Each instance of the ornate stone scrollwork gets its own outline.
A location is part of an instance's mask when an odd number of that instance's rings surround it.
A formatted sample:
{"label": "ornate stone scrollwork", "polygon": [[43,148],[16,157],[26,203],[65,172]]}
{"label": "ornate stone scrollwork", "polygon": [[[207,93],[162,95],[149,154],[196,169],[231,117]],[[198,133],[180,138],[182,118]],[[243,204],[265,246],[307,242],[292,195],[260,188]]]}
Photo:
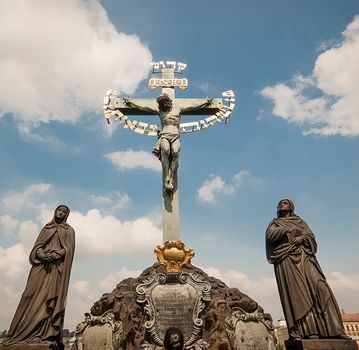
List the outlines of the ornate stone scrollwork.
{"label": "ornate stone scrollwork", "polygon": [[163,347],[163,340],[166,330],[170,327],[178,327],[183,331],[185,339],[185,348],[194,350],[209,349],[209,344],[201,339],[202,328],[203,326],[202,313],[210,299],[210,284],[204,280],[202,276],[194,273],[187,273],[183,272],[182,274],[158,274],[147,279],[141,284],[137,286],[136,290],[138,303],[143,306],[143,311],[146,316],[145,326],[148,340],[141,345],[141,349],[146,350],[153,350],[157,347]]}
{"label": "ornate stone scrollwork", "polygon": [[[204,271],[190,264],[185,266],[182,273],[167,273],[163,265],[156,263],[151,267],[147,268],[138,278],[128,278],[119,283],[111,293],[106,293],[91,307],[91,314],[86,314],[86,320],[77,326],[77,350],[105,349],[110,350],[163,350],[163,337],[169,327],[177,327],[181,329],[184,335],[186,350],[221,350],[225,349],[238,350],[274,350],[272,320],[255,301],[236,288],[229,288],[221,281],[213,277],[208,276]],[[116,325],[115,321],[122,321]],[[89,343],[93,346],[88,348]]]}
{"label": "ornate stone scrollwork", "polygon": [[75,332],[76,334],[76,345],[78,350],[83,349],[87,342],[93,342],[93,338],[96,338],[100,344],[102,341],[107,344],[109,339],[112,344],[107,348],[112,349],[118,349],[120,345],[121,337],[123,330],[123,325],[121,321],[116,321],[115,316],[112,310],[107,310],[103,315],[99,316],[94,316],[89,313],[85,313],[85,321],[84,321],[77,325]]}
{"label": "ornate stone scrollwork", "polygon": [[260,348],[271,350],[275,350],[274,327],[271,318],[266,318],[262,309],[257,309],[256,311],[249,313],[238,307],[232,308],[232,314],[225,319],[225,324],[226,330],[232,349],[236,350]]}

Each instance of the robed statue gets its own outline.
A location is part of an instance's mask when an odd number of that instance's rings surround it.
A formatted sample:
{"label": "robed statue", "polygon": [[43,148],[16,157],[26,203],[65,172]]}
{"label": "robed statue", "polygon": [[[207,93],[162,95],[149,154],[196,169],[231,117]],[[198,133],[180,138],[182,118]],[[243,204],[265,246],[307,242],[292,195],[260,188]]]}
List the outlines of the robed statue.
{"label": "robed statue", "polygon": [[338,305],[316,258],[317,244],[313,233],[305,221],[294,213],[294,203],[286,198],[279,202],[277,209],[277,217],[269,225],[266,232],[266,248],[268,262],[273,264],[281,302],[287,324],[289,335],[291,340],[327,338],[333,338],[352,339],[345,334]]}
{"label": "robed statue", "polygon": [[4,344],[8,345],[21,343],[36,344],[48,344],[55,349],[63,349],[62,334],[67,294],[68,290],[70,274],[74,254],[75,244],[75,233],[72,227],[66,222],[70,212],[69,208],[64,205],[60,205],[55,210],[53,219],[44,226],[37,238],[29,258],[32,267],[30,271],[26,286],[8,332],[8,338]]}

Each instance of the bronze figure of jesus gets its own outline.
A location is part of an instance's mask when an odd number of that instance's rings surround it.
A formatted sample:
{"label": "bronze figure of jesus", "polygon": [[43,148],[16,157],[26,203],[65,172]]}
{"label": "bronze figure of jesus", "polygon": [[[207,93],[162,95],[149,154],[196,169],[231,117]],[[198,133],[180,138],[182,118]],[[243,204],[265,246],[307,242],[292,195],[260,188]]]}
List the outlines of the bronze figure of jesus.
{"label": "bronze figure of jesus", "polygon": [[129,107],[133,107],[137,109],[159,115],[162,129],[158,134],[158,140],[152,152],[153,154],[159,158],[162,164],[165,188],[167,192],[172,192],[176,186],[175,182],[177,171],[179,164],[179,156],[181,144],[179,129],[181,114],[185,113],[209,106],[212,104],[213,98],[207,98],[205,103],[197,104],[187,107],[181,107],[180,104],[176,104],[176,100],[173,100],[165,93],[156,99],[158,106],[156,109],[146,106],[142,106],[135,103],[129,99],[124,99],[125,104]]}

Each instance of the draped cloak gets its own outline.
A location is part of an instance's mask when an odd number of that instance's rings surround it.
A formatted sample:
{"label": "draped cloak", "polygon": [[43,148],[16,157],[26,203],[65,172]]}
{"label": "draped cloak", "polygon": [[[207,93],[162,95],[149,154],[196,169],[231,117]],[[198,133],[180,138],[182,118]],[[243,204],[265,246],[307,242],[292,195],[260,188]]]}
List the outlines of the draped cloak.
{"label": "draped cloak", "polygon": [[[314,235],[307,224],[297,214],[289,217],[280,217],[273,220],[269,225],[266,232],[266,249],[268,262],[274,264],[274,268],[280,297],[290,336],[295,337],[307,337],[311,335],[316,335],[322,338],[335,337],[344,333],[340,312],[337,303],[315,256],[317,245]],[[297,236],[303,237],[303,244],[295,245],[292,241]]]}
{"label": "draped cloak", "polygon": [[[9,330],[9,337],[6,342],[8,344],[23,342],[39,342],[46,341],[62,343],[62,332],[68,287],[75,246],[75,233],[72,227],[65,222],[58,224],[53,220],[44,226],[39,235],[29,256],[29,260],[32,267],[29,274],[26,286],[15,314]],[[62,257],[59,261],[53,262],[44,262],[39,259],[38,254],[41,249],[44,253],[57,252],[61,253]]]}

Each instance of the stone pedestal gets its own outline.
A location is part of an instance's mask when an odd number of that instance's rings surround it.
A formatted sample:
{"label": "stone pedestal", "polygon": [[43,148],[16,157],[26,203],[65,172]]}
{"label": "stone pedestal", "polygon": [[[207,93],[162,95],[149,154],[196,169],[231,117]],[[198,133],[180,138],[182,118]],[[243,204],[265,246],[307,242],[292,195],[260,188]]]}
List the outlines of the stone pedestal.
{"label": "stone pedestal", "polygon": [[59,348],[56,345],[52,344],[30,344],[21,343],[17,344],[12,344],[10,345],[0,344],[0,350],[53,350],[57,349],[56,350]]}
{"label": "stone pedestal", "polygon": [[339,339],[304,339],[298,341],[292,342],[288,340],[285,343],[286,349],[289,350],[357,350],[357,346],[355,341],[351,340]]}
{"label": "stone pedestal", "polygon": [[180,328],[184,336],[186,350],[274,350],[274,329],[271,318],[253,299],[241,292],[236,288],[230,288],[221,281],[213,277],[208,276],[204,271],[188,263],[180,273],[169,273],[162,264],[157,263],[147,269],[137,278],[129,278],[120,282],[111,293],[105,293],[99,300],[95,302],[90,312],[86,314],[85,321],[80,323],[76,330],[76,350],[163,350],[163,339],[167,329],[171,327],[176,327]]}

